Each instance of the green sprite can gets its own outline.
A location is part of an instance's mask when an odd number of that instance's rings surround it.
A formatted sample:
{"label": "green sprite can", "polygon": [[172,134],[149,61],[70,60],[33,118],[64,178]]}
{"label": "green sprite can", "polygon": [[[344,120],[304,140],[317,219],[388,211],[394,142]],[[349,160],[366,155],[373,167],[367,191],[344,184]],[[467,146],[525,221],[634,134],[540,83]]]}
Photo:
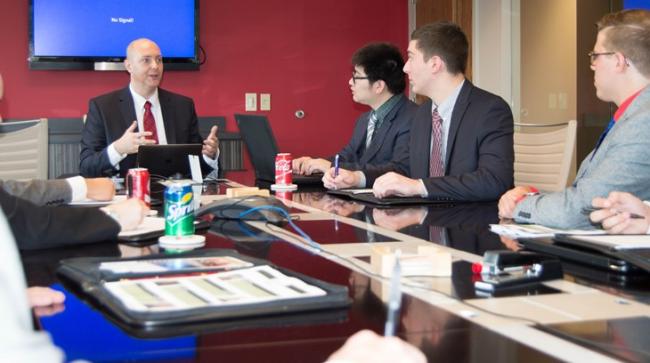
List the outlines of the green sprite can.
{"label": "green sprite can", "polygon": [[166,187],[164,195],[165,236],[186,236],[194,234],[194,209],[193,196],[191,184],[187,183],[174,183]]}

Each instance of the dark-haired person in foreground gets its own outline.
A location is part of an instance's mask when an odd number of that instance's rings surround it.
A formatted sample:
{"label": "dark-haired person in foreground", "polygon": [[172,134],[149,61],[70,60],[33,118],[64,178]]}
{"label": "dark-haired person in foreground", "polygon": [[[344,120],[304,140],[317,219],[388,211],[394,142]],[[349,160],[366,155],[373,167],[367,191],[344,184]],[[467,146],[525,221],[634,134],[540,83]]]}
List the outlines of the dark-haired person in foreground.
{"label": "dark-haired person in foreground", "polygon": [[606,102],[613,102],[618,108],[592,151],[582,162],[576,178],[571,186],[559,192],[539,194],[532,186],[518,186],[502,196],[499,202],[499,215],[503,218],[511,218],[520,223],[534,223],[559,228],[593,228],[588,217],[582,210],[591,206],[593,198],[607,195],[612,191],[628,192],[646,200],[650,198],[650,103],[650,10],[626,10],[606,15],[598,23],[598,32],[593,51],[589,53],[591,68],[594,72],[594,81],[597,97]]}
{"label": "dark-haired person in foreground", "polygon": [[[341,167],[352,170],[357,170],[369,165],[384,165],[390,163],[396,155],[404,155],[408,144],[410,125],[417,106],[403,95],[406,84],[405,77],[402,71],[404,60],[398,48],[389,43],[370,43],[357,50],[352,57],[353,71],[349,83],[353,100],[358,103],[370,106],[371,110],[361,115],[356,121],[354,130],[350,141],[338,154]],[[308,175],[317,172],[324,172],[331,167],[334,157],[326,159],[303,156],[293,160],[293,172]]]}
{"label": "dark-haired person in foreground", "polygon": [[403,69],[408,76],[413,91],[431,98],[419,107],[411,128],[407,164],[395,169],[395,163],[387,168],[369,166],[359,171],[340,170],[338,177],[331,168],[323,177],[324,185],[329,188],[343,188],[372,186],[375,196],[381,198],[389,196],[413,196],[460,201],[494,201],[513,185],[513,117],[509,106],[504,100],[475,86],[465,78],[469,46],[466,36],[458,25],[448,22],[434,22],[413,31],[408,48],[408,59]]}

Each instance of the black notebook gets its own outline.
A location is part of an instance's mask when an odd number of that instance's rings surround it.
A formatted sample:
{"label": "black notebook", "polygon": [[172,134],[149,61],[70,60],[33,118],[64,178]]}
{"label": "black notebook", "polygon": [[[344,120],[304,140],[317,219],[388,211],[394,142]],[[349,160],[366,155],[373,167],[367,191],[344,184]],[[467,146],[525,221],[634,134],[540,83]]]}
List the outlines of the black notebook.
{"label": "black notebook", "polygon": [[590,243],[584,239],[590,236],[585,236],[557,234],[552,238],[521,238],[517,240],[529,250],[554,255],[564,259],[581,263],[624,274],[645,271],[650,273],[650,249],[622,250],[618,250],[594,243]]}
{"label": "black notebook", "polygon": [[64,282],[73,286],[73,290],[97,304],[103,312],[128,325],[149,328],[185,324],[266,317],[276,315],[310,312],[343,308],[349,304],[348,289],[344,286],[327,283],[271,264],[265,260],[243,256],[232,250],[208,249],[182,255],[156,255],[131,259],[85,257],[62,260],[57,272]]}
{"label": "black notebook", "polygon": [[341,190],[328,190],[326,193],[341,196],[367,203],[382,206],[405,205],[411,205],[438,204],[448,206],[456,204],[453,200],[445,198],[436,199],[434,198],[408,197],[402,197],[396,196],[381,198],[376,198],[372,192],[366,190],[345,189]]}

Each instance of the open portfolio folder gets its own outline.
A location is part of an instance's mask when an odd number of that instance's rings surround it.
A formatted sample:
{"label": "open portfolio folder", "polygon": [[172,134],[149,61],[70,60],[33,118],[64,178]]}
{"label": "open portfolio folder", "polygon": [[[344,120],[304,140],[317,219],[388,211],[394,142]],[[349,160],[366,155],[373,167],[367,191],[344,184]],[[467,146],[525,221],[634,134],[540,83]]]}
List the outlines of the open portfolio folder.
{"label": "open portfolio folder", "polygon": [[442,206],[452,205],[458,203],[448,198],[426,198],[410,196],[412,197],[393,196],[378,198],[374,196],[372,189],[342,189],[338,190],[330,189],[326,191],[329,194],[346,197],[354,200],[381,206],[404,205],[432,205],[434,204]]}
{"label": "open portfolio folder", "polygon": [[571,235],[604,235],[606,231],[600,230],[570,230],[556,229],[534,224],[490,224],[490,230],[497,234],[513,238],[530,238],[553,237],[558,234]]}
{"label": "open portfolio folder", "polygon": [[517,239],[526,249],[537,252],[554,255],[570,260],[610,270],[616,273],[631,273],[640,269],[650,272],[650,235],[610,235],[601,230],[560,230],[537,225],[503,224],[491,224],[490,228],[492,232],[512,238]]}

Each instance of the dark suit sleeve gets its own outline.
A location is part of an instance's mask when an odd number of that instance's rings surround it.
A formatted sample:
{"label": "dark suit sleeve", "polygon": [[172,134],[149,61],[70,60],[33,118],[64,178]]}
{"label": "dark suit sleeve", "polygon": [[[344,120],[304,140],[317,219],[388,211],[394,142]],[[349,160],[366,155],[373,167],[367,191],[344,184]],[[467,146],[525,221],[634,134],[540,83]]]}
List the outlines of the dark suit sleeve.
{"label": "dark suit sleeve", "polygon": [[[347,144],[339,151],[340,161],[340,167],[349,170],[357,170],[360,168],[358,151],[361,146],[361,142],[365,144],[365,138],[369,113],[365,113],[356,120],[352,136]],[[334,156],[328,159],[333,162]]]}
{"label": "dark suit sleeve", "polygon": [[366,165],[362,170],[366,178],[366,187],[371,188],[377,178],[388,172],[395,172],[399,174],[409,176],[409,158],[410,136],[412,121],[410,118],[407,122],[403,122],[395,138],[395,144],[392,157],[390,162],[381,165],[371,164]]}
{"label": "dark suit sleeve", "polygon": [[119,224],[103,212],[97,208],[81,208],[42,206],[38,206],[25,200],[12,196],[0,188],[0,205],[8,220],[17,243],[19,249],[37,249],[96,242],[115,239],[120,229]]}
{"label": "dark suit sleeve", "polygon": [[[501,98],[494,98],[483,106],[479,116],[477,111],[471,116],[481,120],[477,127],[478,136],[476,140],[469,140],[465,141],[477,142],[477,156],[463,155],[468,158],[477,157],[477,166],[474,171],[450,175],[440,178],[424,178],[423,181],[430,197],[435,198],[446,198],[462,201],[495,201],[513,185],[513,164],[514,160],[513,139],[513,118],[509,107]],[[460,133],[457,140],[464,140]]]}
{"label": "dark suit sleeve", "polygon": [[99,177],[113,174],[116,170],[111,164],[108,157],[107,148],[108,144],[104,117],[100,108],[95,100],[91,100],[89,104],[89,110],[85,124],[82,133],[80,159],[80,174],[85,177]]}

